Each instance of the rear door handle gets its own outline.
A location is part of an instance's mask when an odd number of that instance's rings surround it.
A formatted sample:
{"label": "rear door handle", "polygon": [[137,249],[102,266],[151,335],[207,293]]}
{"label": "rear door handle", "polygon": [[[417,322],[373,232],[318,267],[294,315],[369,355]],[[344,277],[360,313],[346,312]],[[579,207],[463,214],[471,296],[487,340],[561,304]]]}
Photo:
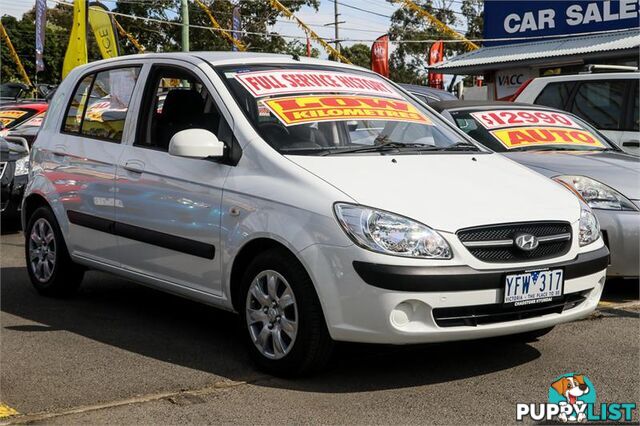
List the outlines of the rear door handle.
{"label": "rear door handle", "polygon": [[141,161],[135,160],[129,160],[124,164],[123,168],[128,171],[134,173],[138,174],[142,174],[144,172],[145,166]]}

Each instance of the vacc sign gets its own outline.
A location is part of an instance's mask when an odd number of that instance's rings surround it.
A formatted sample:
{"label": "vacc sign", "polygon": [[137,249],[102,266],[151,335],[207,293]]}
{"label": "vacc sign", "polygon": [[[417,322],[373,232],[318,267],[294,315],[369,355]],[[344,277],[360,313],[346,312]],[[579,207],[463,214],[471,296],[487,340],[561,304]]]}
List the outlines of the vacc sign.
{"label": "vacc sign", "polygon": [[[586,1],[582,0],[568,1],[525,1],[521,0],[517,1],[486,0],[484,14],[484,35],[486,39],[506,38],[516,38],[594,32],[638,27],[640,0],[614,0]],[[515,43],[528,40],[513,41],[513,40],[486,42],[485,45],[491,45]]]}

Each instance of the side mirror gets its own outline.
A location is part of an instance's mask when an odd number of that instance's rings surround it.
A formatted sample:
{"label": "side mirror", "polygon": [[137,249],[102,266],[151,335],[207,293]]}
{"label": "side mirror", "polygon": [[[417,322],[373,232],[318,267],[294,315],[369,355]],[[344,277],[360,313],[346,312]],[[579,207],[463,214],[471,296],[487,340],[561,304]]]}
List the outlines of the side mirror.
{"label": "side mirror", "polygon": [[194,128],[180,131],[173,135],[169,144],[169,155],[192,158],[219,158],[223,156],[225,145],[210,131],[203,129]]}

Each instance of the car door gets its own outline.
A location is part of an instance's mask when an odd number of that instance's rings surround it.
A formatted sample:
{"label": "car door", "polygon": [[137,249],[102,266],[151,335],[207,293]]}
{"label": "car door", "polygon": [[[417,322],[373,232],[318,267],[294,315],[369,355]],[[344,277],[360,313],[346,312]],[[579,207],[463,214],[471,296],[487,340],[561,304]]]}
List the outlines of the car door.
{"label": "car door", "polygon": [[44,162],[45,174],[53,185],[70,223],[68,245],[73,254],[106,263],[117,264],[117,240],[111,231],[111,225],[115,217],[115,202],[114,198],[116,167],[123,148],[122,142],[130,136],[131,120],[128,116],[129,104],[141,69],[140,65],[128,65],[89,72],[80,79],[68,102],[61,127],[60,139],[51,144],[51,161]]}
{"label": "car door", "polygon": [[230,115],[221,113],[219,98],[207,76],[195,66],[185,68],[180,61],[166,61],[151,67],[141,102],[135,142],[126,147],[118,165],[116,186],[117,198],[116,219],[120,257],[123,267],[163,283],[167,282],[209,293],[220,294],[221,288],[219,245],[220,235],[222,188],[231,166],[222,161],[179,157],[168,154],[169,141],[176,132],[190,128],[203,128],[211,131],[226,143],[232,136]]}

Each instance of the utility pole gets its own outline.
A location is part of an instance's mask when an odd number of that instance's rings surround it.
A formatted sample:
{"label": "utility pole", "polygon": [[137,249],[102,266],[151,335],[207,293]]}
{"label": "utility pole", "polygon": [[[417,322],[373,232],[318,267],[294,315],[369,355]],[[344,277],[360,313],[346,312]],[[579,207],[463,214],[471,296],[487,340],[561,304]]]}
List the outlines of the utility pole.
{"label": "utility pole", "polygon": [[333,0],[334,4],[334,17],[335,43],[335,47],[336,51],[340,52],[339,37],[339,24],[338,20],[339,16],[338,9],[338,0]]}
{"label": "utility pole", "polygon": [[182,18],[182,52],[189,52],[189,17],[188,4],[188,0],[182,0],[181,4]]}

